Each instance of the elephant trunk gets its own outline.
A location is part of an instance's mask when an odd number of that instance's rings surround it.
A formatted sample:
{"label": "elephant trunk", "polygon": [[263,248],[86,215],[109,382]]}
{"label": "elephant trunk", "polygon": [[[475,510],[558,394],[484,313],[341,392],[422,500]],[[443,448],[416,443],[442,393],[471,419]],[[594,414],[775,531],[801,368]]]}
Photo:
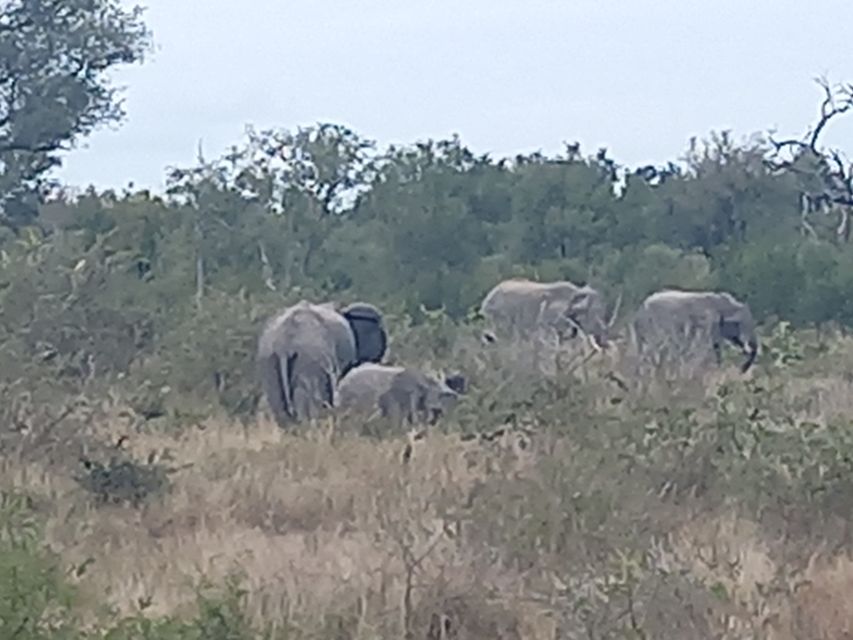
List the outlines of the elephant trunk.
{"label": "elephant trunk", "polygon": [[753,337],[746,344],[744,351],[746,353],[747,357],[741,368],[741,372],[744,373],[748,371],[756,359],[758,352],[758,343],[757,339]]}

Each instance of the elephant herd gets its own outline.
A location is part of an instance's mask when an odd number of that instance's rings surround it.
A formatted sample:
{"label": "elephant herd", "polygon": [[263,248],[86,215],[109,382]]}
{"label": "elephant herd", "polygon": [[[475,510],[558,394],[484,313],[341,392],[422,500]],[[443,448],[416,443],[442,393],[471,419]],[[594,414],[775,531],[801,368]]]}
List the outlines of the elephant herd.
{"label": "elephant herd", "polygon": [[279,313],[266,322],[258,342],[257,359],[263,391],[276,422],[283,427],[293,423],[319,418],[330,409],[340,412],[364,412],[410,422],[420,420],[435,421],[465,388],[465,377],[457,374],[440,380],[413,367],[394,366],[380,363],[387,351],[387,333],[381,312],[372,304],[355,302],[339,310],[333,303],[314,304],[303,300]]}
{"label": "elephant herd", "polygon": [[[434,422],[466,392],[467,378],[459,373],[445,377],[427,373],[415,366],[383,364],[389,337],[381,311],[371,303],[359,302],[342,307],[330,302],[314,303],[303,300],[277,313],[265,323],[258,341],[257,361],[263,392],[276,423],[282,427],[321,417],[331,411],[340,415],[382,416],[399,422]],[[698,348],[720,364],[722,343],[726,340],[741,349],[746,358],[740,369],[745,373],[755,361],[759,346],[755,323],[748,305],[723,292],[664,289],[648,296],[633,315],[623,335],[612,332],[620,301],[616,302],[608,321],[603,294],[589,285],[579,286],[568,281],[542,282],[515,277],[501,282],[486,294],[479,309],[489,328],[483,334],[484,348],[501,343],[528,344],[544,331],[562,342],[585,334],[599,352],[621,342],[638,360],[660,362],[663,357],[682,356],[688,348]]]}

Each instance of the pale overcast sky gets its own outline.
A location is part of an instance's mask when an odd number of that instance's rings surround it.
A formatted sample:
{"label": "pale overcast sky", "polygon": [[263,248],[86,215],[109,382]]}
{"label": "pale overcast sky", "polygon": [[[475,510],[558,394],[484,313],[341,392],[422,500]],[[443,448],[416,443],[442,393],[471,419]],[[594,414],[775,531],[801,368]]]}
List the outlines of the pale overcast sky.
{"label": "pale overcast sky", "polygon": [[[143,0],[157,49],[145,64],[115,72],[115,83],[126,86],[127,120],[117,129],[103,129],[84,142],[84,147],[68,155],[59,176],[74,185],[122,188],[129,183],[160,190],[167,165],[191,166],[200,139],[207,156],[218,155],[242,140],[245,125],[290,128],[326,121],[344,124],[382,144],[459,135],[474,151],[498,156],[531,151],[558,152],[564,141],[579,140],[587,153],[606,145],[617,161],[633,165],[678,159],[691,137],[730,127],[737,138],[775,127],[783,133],[799,135],[814,119],[821,95],[812,78],[825,73],[831,81],[853,81],[853,0],[553,0],[429,0]],[[828,132],[827,141],[853,151],[853,116]]]}

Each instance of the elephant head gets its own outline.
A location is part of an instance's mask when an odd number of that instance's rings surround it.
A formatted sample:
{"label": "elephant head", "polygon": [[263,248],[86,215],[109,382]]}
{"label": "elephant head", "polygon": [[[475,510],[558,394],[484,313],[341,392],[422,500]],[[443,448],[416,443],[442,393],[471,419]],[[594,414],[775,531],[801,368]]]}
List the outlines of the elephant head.
{"label": "elephant head", "polygon": [[460,397],[467,394],[468,384],[467,379],[462,373],[455,373],[436,380],[438,384],[433,391],[426,395],[426,401],[423,408],[427,411],[429,424],[433,424],[457,403]]}
{"label": "elephant head", "polygon": [[578,329],[593,338],[598,347],[606,347],[609,343],[609,334],[610,324],[606,319],[606,308],[602,294],[596,289],[587,285],[578,288],[561,299],[557,307],[562,312],[562,316],[553,323],[560,328],[567,326],[575,330],[568,333],[574,338]]}
{"label": "elephant head", "polygon": [[756,325],[750,309],[746,304],[738,301],[730,294],[720,293],[719,315],[717,319],[720,337],[729,341],[742,350],[746,358],[741,367],[742,373],[748,371],[754,362],[758,354],[759,344],[756,332]]}
{"label": "elephant head", "polygon": [[388,389],[379,396],[378,405],[382,414],[399,423],[406,421],[412,424],[418,421],[433,425],[451,408],[455,405],[460,395],[464,394],[467,381],[463,375],[457,374],[445,377],[430,375],[414,368],[406,368],[393,377]]}
{"label": "elephant head", "polygon": [[460,373],[453,373],[444,378],[445,385],[459,395],[467,394],[467,377]]}

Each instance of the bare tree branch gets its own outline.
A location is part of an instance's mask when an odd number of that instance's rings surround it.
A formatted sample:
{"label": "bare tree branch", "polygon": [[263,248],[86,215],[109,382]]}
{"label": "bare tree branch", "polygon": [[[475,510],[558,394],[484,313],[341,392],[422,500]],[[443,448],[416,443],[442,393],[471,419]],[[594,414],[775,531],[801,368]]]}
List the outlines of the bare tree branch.
{"label": "bare tree branch", "polygon": [[[810,179],[817,179],[824,187],[817,191],[804,190],[801,195],[802,221],[804,232],[810,235],[816,235],[815,229],[807,220],[807,215],[817,207],[834,205],[829,211],[838,211],[840,220],[835,237],[846,242],[850,239],[849,208],[853,206],[853,166],[846,162],[841,152],[835,149],[823,150],[818,147],[820,137],[832,120],[853,110],[853,84],[832,87],[825,78],[819,78],[815,80],[823,90],[824,96],[820,106],[820,114],[817,122],[802,139],[769,140],[773,150],[772,155],[764,160],[766,165],[771,171],[784,171]],[[815,164],[803,166],[803,159],[809,159]]]}
{"label": "bare tree branch", "polygon": [[[813,150],[817,152],[816,145],[821,133],[831,119],[848,111],[853,105],[853,94],[848,87],[842,88],[836,91],[832,89],[826,79],[820,78],[815,81],[824,89],[825,97],[821,105],[821,115],[819,120],[813,131],[809,141],[809,147]],[[840,105],[836,104],[836,98],[842,98],[843,100]]]}
{"label": "bare tree branch", "polygon": [[30,144],[19,142],[12,141],[8,142],[0,142],[0,153],[16,152],[47,153],[59,150],[66,149],[60,141],[53,141],[48,143],[34,144]]}

